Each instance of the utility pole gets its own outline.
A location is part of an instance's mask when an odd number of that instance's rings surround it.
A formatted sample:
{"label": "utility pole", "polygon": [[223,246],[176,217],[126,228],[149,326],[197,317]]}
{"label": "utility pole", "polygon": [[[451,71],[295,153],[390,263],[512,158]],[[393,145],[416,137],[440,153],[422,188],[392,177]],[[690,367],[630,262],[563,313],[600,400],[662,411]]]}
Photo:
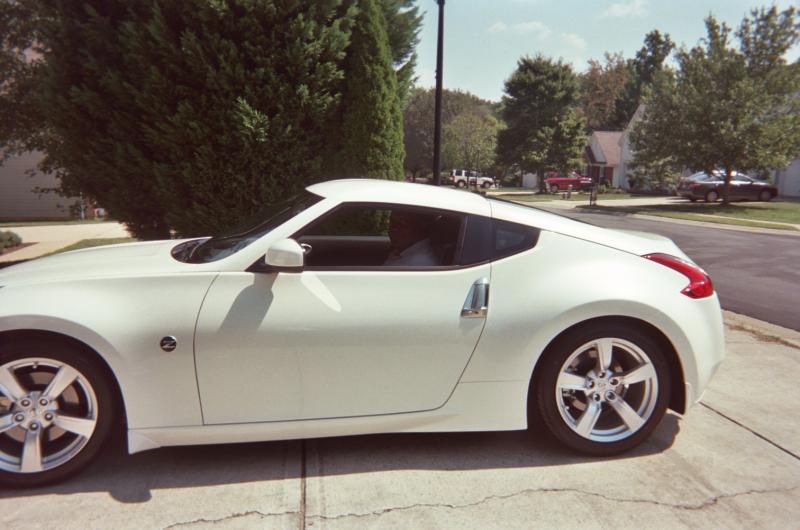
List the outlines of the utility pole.
{"label": "utility pole", "polygon": [[432,185],[440,186],[441,162],[441,133],[442,111],[442,91],[443,45],[444,11],[445,0],[436,0],[439,7],[437,56],[435,104],[434,142],[433,165],[433,174]]}

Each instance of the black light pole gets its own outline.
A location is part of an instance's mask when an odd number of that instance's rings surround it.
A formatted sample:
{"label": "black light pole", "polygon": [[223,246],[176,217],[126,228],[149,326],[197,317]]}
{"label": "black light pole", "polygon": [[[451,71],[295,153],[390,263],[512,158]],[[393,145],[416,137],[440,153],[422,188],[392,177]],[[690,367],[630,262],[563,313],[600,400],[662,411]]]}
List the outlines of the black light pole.
{"label": "black light pole", "polygon": [[440,186],[441,160],[440,156],[441,150],[441,133],[442,111],[442,86],[443,38],[444,16],[444,8],[445,0],[436,0],[439,7],[438,30],[437,56],[436,79],[435,106],[434,141],[433,166],[433,176],[432,185]]}

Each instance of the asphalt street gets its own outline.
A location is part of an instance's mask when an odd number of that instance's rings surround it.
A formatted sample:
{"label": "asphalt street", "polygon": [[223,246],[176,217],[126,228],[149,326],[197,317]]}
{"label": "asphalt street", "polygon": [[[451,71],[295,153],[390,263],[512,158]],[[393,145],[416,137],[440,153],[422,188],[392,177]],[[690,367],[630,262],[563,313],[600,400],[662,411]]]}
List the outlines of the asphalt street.
{"label": "asphalt street", "polygon": [[551,209],[556,213],[608,228],[646,231],[669,237],[697,263],[709,273],[717,291],[723,308],[732,311],[795,330],[800,330],[800,238],[789,235],[780,235],[713,228],[634,218],[630,216],[581,212],[574,210]]}

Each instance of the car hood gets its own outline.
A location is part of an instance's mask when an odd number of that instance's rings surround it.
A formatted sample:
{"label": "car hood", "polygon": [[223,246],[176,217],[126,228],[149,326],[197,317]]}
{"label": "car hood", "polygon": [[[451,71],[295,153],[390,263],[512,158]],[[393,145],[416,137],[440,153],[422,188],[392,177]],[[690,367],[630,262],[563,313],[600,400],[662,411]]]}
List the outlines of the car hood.
{"label": "car hood", "polygon": [[119,244],[67,252],[36,259],[0,270],[0,286],[22,283],[35,283],[101,277],[158,274],[177,272],[189,266],[176,260],[171,255],[171,250],[180,240],[161,241]]}

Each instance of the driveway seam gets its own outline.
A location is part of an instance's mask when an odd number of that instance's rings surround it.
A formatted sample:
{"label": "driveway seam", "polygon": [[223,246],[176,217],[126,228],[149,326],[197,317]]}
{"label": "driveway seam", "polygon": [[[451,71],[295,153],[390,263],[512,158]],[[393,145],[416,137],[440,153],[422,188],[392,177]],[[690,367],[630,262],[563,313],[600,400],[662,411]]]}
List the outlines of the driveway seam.
{"label": "driveway seam", "polygon": [[306,530],[306,522],[307,482],[307,472],[306,459],[307,455],[306,446],[306,439],[301,440],[301,466],[300,489],[299,522],[300,530]]}
{"label": "driveway seam", "polygon": [[725,414],[715,409],[704,402],[700,402],[699,404],[720,416],[750,432],[751,433],[789,455],[800,462],[800,456],[790,450],[785,448],[761,434],[740,422]]}

